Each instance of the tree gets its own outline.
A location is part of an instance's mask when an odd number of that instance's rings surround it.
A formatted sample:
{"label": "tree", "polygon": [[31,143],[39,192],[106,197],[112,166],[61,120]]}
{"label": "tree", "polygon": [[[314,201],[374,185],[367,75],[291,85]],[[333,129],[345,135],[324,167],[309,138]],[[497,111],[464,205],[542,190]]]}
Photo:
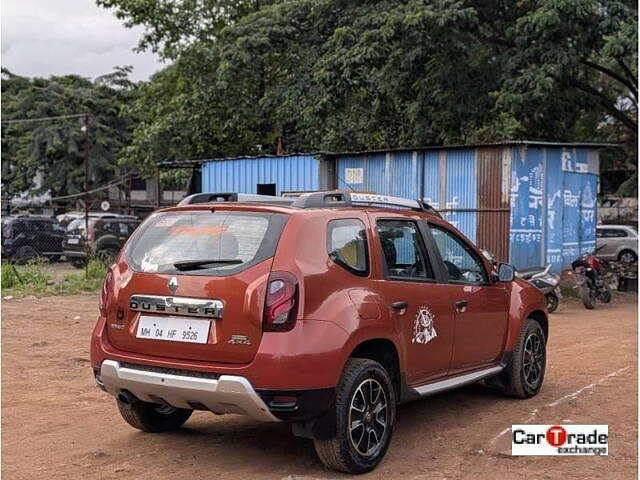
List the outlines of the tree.
{"label": "tree", "polygon": [[[132,100],[135,85],[128,80],[129,68],[117,68],[113,73],[99,77],[93,81],[74,75],[45,78],[27,78],[15,75],[3,68],[2,75],[2,121],[89,113],[91,187],[97,186],[112,182],[118,173],[117,160],[124,146],[129,143],[132,129],[132,119],[121,115],[121,108]],[[83,117],[40,122],[4,123],[2,131],[2,184],[10,194],[22,193],[41,194],[49,191],[52,197],[84,191],[84,162],[85,134],[83,130]]]}
{"label": "tree", "polygon": [[[346,0],[292,0],[272,2],[215,0],[185,0],[173,2],[99,0],[100,5],[115,8],[118,15],[147,29],[139,47],[158,50],[174,64],[148,84],[136,104],[141,123],[135,132],[129,159],[141,158],[158,141],[171,158],[222,156],[274,152],[280,137],[289,151],[342,150],[386,148],[523,138],[563,141],[626,141],[625,155],[605,155],[606,163],[632,174],[636,171],[637,79],[637,4],[624,0],[543,0],[516,2],[473,0],[373,0],[359,3]],[[144,159],[149,165],[162,158],[150,153]]]}

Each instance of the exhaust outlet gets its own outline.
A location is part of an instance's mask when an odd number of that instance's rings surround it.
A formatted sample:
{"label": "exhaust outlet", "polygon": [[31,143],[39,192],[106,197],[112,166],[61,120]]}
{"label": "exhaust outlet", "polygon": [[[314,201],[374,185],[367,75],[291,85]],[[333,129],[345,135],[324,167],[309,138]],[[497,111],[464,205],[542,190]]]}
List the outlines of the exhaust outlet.
{"label": "exhaust outlet", "polygon": [[126,390],[123,390],[117,394],[117,399],[121,402],[128,405],[132,405],[140,400],[134,395],[130,392]]}

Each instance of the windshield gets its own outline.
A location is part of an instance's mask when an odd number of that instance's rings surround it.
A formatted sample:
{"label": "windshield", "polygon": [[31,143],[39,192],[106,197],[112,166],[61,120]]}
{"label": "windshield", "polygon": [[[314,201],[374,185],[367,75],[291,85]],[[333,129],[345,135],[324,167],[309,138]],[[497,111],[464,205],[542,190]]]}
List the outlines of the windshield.
{"label": "windshield", "polygon": [[222,274],[234,273],[273,255],[284,221],[284,215],[254,212],[208,211],[196,211],[192,212],[169,212],[153,215],[143,224],[135,235],[127,249],[127,260],[133,269],[141,272],[207,274],[218,272]]}

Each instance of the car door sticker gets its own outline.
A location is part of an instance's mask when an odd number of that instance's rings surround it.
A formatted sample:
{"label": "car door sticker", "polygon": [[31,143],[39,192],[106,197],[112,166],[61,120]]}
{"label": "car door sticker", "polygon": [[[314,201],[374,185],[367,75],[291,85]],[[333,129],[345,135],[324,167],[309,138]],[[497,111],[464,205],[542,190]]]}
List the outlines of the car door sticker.
{"label": "car door sticker", "polygon": [[417,315],[414,323],[412,343],[425,344],[437,337],[437,335],[434,324],[434,315],[427,306],[419,306]]}

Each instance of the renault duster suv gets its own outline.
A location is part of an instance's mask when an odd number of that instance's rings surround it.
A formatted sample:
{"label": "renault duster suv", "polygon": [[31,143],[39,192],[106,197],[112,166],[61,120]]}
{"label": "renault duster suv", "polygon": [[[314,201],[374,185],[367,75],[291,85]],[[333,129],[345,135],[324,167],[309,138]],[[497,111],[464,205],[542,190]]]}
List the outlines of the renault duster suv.
{"label": "renault duster suv", "polygon": [[251,196],[244,203],[242,194],[202,194],[186,198],[179,206],[155,212],[136,231],[106,275],[100,298],[100,315],[91,339],[91,360],[97,384],[115,397],[123,419],[137,429],[155,433],[179,428],[195,410],[246,414],[257,420],[290,422],[294,435],[312,439],[324,465],[343,472],[360,473],[371,470],[382,460],[391,440],[398,404],[482,380],[510,395],[524,399],[538,393],[544,379],[548,330],[546,303],[540,291],[526,282],[514,279],[514,267],[502,263],[496,271],[475,246],[423,202],[384,196],[343,192],[315,192],[285,202],[283,198]]}

